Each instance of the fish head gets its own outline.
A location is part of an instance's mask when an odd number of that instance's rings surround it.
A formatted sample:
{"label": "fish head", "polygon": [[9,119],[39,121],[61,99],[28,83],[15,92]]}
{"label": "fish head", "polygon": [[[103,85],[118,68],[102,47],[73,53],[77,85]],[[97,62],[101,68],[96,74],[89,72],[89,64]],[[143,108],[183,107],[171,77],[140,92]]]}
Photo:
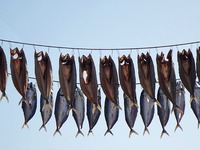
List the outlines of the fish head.
{"label": "fish head", "polygon": [[131,63],[131,59],[130,54],[127,58],[124,54],[123,56],[119,58],[119,64],[121,65],[122,71],[124,75],[126,81],[129,81],[131,68],[130,69],[131,64],[129,63]]}
{"label": "fish head", "polygon": [[182,65],[185,73],[189,74],[190,73],[191,61],[191,52],[189,49],[188,53],[184,48],[181,53],[179,51],[179,55],[178,55],[180,59]]}
{"label": "fish head", "polygon": [[108,59],[107,56],[104,56],[103,60],[102,58],[101,60],[101,64],[103,68],[103,72],[105,75],[106,79],[108,82],[109,83],[111,82],[112,70],[111,72],[112,68],[112,60],[111,62],[112,57],[110,60],[110,55]]}

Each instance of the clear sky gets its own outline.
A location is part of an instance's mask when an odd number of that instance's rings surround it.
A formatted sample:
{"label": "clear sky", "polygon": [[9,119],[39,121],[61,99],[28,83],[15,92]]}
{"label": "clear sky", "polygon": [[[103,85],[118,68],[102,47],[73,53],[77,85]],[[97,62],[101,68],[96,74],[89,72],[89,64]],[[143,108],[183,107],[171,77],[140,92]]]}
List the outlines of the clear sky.
{"label": "clear sky", "polygon": [[[199,11],[200,1],[196,0],[172,0],[162,1],[158,0],[146,1],[142,0],[139,2],[128,0],[103,0],[99,1],[93,0],[78,0],[74,1],[64,0],[55,1],[51,0],[7,0],[1,1],[0,10],[0,38],[25,42],[74,47],[108,48],[127,47],[136,47],[172,44],[200,40],[199,34],[200,32],[200,15]],[[189,95],[186,91],[186,107],[185,114],[181,122],[184,132],[179,129],[175,132],[174,131],[176,124],[174,114],[171,115],[168,123],[166,129],[170,135],[169,137],[165,135],[160,140],[160,134],[162,130],[156,110],[152,123],[149,127],[150,135],[146,134],[142,135],[144,127],[140,114],[138,114],[134,129],[140,134],[128,137],[129,129],[125,121],[123,110],[120,112],[118,121],[112,130],[114,135],[103,136],[107,128],[106,125],[103,111],[97,124],[93,131],[95,135],[87,137],[88,127],[88,122],[86,117],[82,130],[85,135],[83,138],[80,134],[76,139],[77,127],[71,114],[61,129],[62,135],[57,134],[54,138],[53,135],[56,127],[54,114],[46,126],[48,131],[38,131],[42,123],[39,108],[39,91],[37,88],[38,104],[36,114],[28,124],[30,128],[20,129],[24,121],[23,113],[21,108],[18,104],[20,96],[14,87],[10,76],[9,75],[6,92],[10,101],[8,104],[5,99],[0,102],[0,118],[1,122],[0,129],[0,149],[17,149],[26,150],[45,149],[49,150],[60,149],[82,149],[80,150],[93,149],[99,150],[106,149],[161,149],[165,150],[172,149],[180,150],[195,149],[199,149],[198,145],[200,136],[200,132],[197,128],[197,121],[190,107],[189,100]],[[60,53],[58,49],[50,48],[49,53],[53,67],[53,74],[54,80],[58,80],[58,61]],[[34,76],[34,47],[25,45],[24,50],[27,56],[29,76]],[[176,77],[179,78],[177,67],[177,61],[176,57],[177,49],[181,50],[191,48],[195,58],[197,44],[180,47],[173,47],[173,57],[176,73]],[[138,53],[149,51],[154,60],[156,56],[156,49],[150,49],[152,50],[132,51],[131,55],[135,65],[137,83],[138,82],[137,65],[136,59]],[[9,48],[22,47],[24,45],[3,43],[3,47],[7,57],[9,71],[10,73],[10,57]],[[80,55],[91,53],[94,58],[98,76],[99,68],[99,61],[100,55],[99,51],[80,51]],[[131,51],[112,51],[102,51],[102,56],[111,54],[118,67],[117,58],[119,54],[129,54]],[[75,54],[77,63],[78,52],[76,51],[61,49],[62,54],[70,53]],[[59,87],[58,83],[53,84],[54,101]],[[120,104],[123,109],[123,101],[121,88],[119,88],[119,97]],[[138,101],[141,91],[141,86],[137,85],[137,97]],[[36,47],[36,51],[48,51],[48,48]],[[166,54],[170,48],[158,49],[158,54],[162,51]],[[104,95],[102,91],[102,103],[104,106]],[[35,80],[29,80],[35,83]],[[159,88],[157,83],[156,88]]]}

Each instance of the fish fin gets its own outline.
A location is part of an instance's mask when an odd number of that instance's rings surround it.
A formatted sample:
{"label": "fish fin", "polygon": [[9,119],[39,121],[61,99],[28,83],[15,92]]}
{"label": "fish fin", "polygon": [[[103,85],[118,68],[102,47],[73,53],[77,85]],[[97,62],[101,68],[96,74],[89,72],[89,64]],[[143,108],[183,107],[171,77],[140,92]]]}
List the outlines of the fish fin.
{"label": "fish fin", "polygon": [[164,133],[168,135],[169,136],[168,132],[163,128],[162,132],[160,136],[161,139]]}
{"label": "fish fin", "polygon": [[161,109],[162,107],[160,103],[157,99],[154,99],[154,101]]}
{"label": "fish fin", "polygon": [[43,124],[42,125],[39,129],[39,132],[43,127],[46,132],[47,132],[46,126]]}
{"label": "fish fin", "polygon": [[29,130],[29,127],[27,123],[24,123],[22,126],[22,130],[26,125]]}
{"label": "fish fin", "polygon": [[18,104],[19,105],[23,102],[25,102],[27,104],[28,108],[30,108],[31,110],[32,106],[28,101],[29,100],[24,99],[23,97]]}
{"label": "fish fin", "polygon": [[101,113],[101,107],[98,103],[97,105],[93,104],[96,106],[92,108],[92,113],[93,115],[96,109],[97,108]]}
{"label": "fish fin", "polygon": [[183,132],[183,130],[180,124],[178,122],[175,128],[174,132],[178,129],[176,128],[180,128]]}
{"label": "fish fin", "polygon": [[184,113],[183,112],[177,105],[173,105],[173,107],[171,111],[171,113],[173,113],[175,109],[179,109],[178,110],[182,117]]}
{"label": "fish fin", "polygon": [[91,131],[93,130],[89,130],[87,136],[91,135],[90,134],[90,133],[94,136],[93,132]]}
{"label": "fish fin", "polygon": [[194,99],[197,103],[197,97],[193,95],[191,95],[190,98],[190,102],[191,104]]}
{"label": "fish fin", "polygon": [[0,102],[3,98],[4,97],[5,97],[8,103],[9,101],[9,100],[6,94],[7,93],[3,93],[0,98]]}
{"label": "fish fin", "polygon": [[146,131],[149,135],[150,133],[147,127],[145,127],[143,132],[143,136],[144,135]]}
{"label": "fish fin", "polygon": [[122,110],[122,108],[118,105],[116,105],[112,108],[113,110],[118,109]]}
{"label": "fish fin", "polygon": [[80,133],[83,137],[84,135],[80,129],[79,129],[76,135],[76,138]]}
{"label": "fish fin", "polygon": [[137,136],[138,134],[135,130],[131,129],[130,130],[129,135],[129,139],[131,137],[132,133],[135,133]]}
{"label": "fish fin", "polygon": [[104,136],[108,135],[106,134],[109,133],[112,135],[113,135],[112,131],[109,129],[105,132]]}
{"label": "fish fin", "polygon": [[45,102],[44,107],[43,105],[42,111],[44,111],[48,106],[52,111],[53,107],[50,102]]}
{"label": "fish fin", "polygon": [[56,133],[59,133],[62,137],[62,135],[59,129],[57,128],[53,135],[54,137]]}
{"label": "fish fin", "polygon": [[137,102],[133,102],[132,100],[132,104],[131,102],[130,108],[134,106],[138,108],[140,107],[138,106]]}

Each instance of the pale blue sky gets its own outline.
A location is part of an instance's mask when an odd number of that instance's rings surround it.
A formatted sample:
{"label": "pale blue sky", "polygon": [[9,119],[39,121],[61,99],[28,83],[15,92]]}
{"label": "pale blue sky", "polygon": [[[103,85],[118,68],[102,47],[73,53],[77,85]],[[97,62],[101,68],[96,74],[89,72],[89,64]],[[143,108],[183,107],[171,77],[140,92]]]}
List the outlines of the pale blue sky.
{"label": "pale blue sky", "polygon": [[[200,32],[200,15],[199,11],[200,1],[196,0],[175,0],[162,1],[158,0],[146,1],[143,0],[139,2],[128,0],[103,0],[99,1],[93,0],[64,0],[60,1],[46,0],[7,0],[1,2],[0,9],[0,38],[5,39],[34,43],[54,45],[76,47],[108,48],[127,47],[135,47],[161,45],[179,43],[200,40],[199,34]],[[13,85],[11,78],[9,75],[7,87],[7,92],[10,102],[8,103],[4,99],[0,104],[0,117],[1,121],[0,130],[0,149],[18,149],[25,150],[46,149],[50,150],[59,149],[82,149],[80,150],[93,149],[99,150],[106,149],[161,149],[165,150],[172,149],[180,150],[197,149],[200,136],[200,132],[197,128],[197,121],[190,107],[189,100],[189,95],[186,91],[186,107],[185,114],[181,122],[184,132],[178,129],[174,134],[174,129],[176,125],[174,114],[171,114],[169,121],[166,128],[171,137],[165,135],[160,140],[160,134],[162,130],[156,110],[152,123],[149,127],[150,135],[146,134],[142,136],[144,126],[139,113],[134,128],[140,135],[132,135],[130,139],[128,138],[129,130],[124,117],[124,110],[120,111],[119,117],[118,121],[112,130],[114,136],[109,135],[103,136],[107,128],[104,117],[103,111],[97,124],[93,131],[95,135],[87,137],[88,127],[87,117],[85,119],[83,127],[84,138],[80,135],[76,138],[77,127],[71,114],[61,129],[62,135],[53,136],[56,127],[54,114],[46,126],[48,131],[47,134],[44,130],[38,131],[42,123],[39,108],[39,92],[37,89],[38,99],[38,107],[35,115],[29,123],[30,130],[26,128],[20,129],[24,121],[22,110],[18,104],[20,97]],[[58,59],[60,54],[58,49],[50,49],[49,54],[51,58],[53,66],[53,74],[54,80],[58,80]],[[24,48],[28,63],[29,76],[35,76],[34,73],[33,57],[34,51],[33,47],[24,45]],[[136,57],[138,53],[149,51],[155,60],[156,54],[156,49],[151,50],[133,51],[132,54],[136,72],[136,78],[138,82]],[[10,66],[9,43],[3,43],[3,47],[7,57],[9,71],[10,73]],[[112,55],[118,67],[117,59],[118,55],[117,51],[102,51],[102,55]],[[94,57],[98,76],[98,69],[100,54],[97,50],[91,52]],[[195,58],[197,44],[178,47],[178,49],[186,48],[191,48]],[[174,52],[174,60],[177,78],[179,78],[178,73],[176,59],[177,48],[173,46]],[[54,101],[59,85],[55,83],[53,87]],[[123,110],[122,90],[119,88],[120,93],[119,98],[120,104]],[[166,54],[170,48],[158,49],[159,54],[162,51]],[[141,88],[140,84],[137,88],[137,99],[139,99]],[[48,48],[36,47],[37,51],[43,50],[48,52]],[[61,49],[62,53],[73,53],[73,51]],[[119,55],[131,53],[129,51],[119,51]],[[90,51],[80,51],[80,55],[90,53]],[[17,46],[21,49],[22,45],[16,44],[12,44],[12,48]],[[104,106],[104,95],[102,91],[102,103]],[[77,61],[78,52],[74,51]],[[36,80],[30,80],[35,84]]]}

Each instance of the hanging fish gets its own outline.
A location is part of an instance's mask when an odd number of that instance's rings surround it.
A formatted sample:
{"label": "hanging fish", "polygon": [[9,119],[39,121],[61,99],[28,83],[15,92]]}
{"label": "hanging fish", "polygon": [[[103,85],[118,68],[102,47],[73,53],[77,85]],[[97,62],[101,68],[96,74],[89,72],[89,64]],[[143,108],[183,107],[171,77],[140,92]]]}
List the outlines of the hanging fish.
{"label": "hanging fish", "polygon": [[57,95],[55,105],[55,111],[54,111],[56,123],[56,131],[54,133],[54,137],[57,132],[61,135],[62,135],[60,131],[60,129],[64,123],[67,119],[69,115],[70,106],[69,105],[68,101],[66,100],[62,91],[61,89],[61,87],[57,93]]}
{"label": "hanging fish", "polygon": [[177,124],[174,131],[177,131],[175,130],[179,127],[182,131],[183,130],[181,126],[180,127],[180,122],[184,114],[185,108],[185,93],[183,83],[180,81],[179,80],[176,84],[176,103],[177,105],[180,109],[182,113],[176,109],[174,111],[175,116],[177,123]]}
{"label": "hanging fish", "polygon": [[12,80],[13,82],[15,87],[22,97],[22,98],[19,103],[19,105],[22,101],[26,102],[29,107],[31,106],[26,99],[26,94],[28,83],[28,78],[27,63],[24,51],[22,48],[19,52],[18,48],[14,48],[16,49],[10,49],[11,58],[10,59],[10,65]]}
{"label": "hanging fish", "polygon": [[[135,105],[132,104],[134,103],[135,101],[137,105],[137,100],[135,96],[135,98],[134,102],[124,93],[123,95],[124,99],[124,104],[125,118],[126,122],[130,129],[129,136],[130,139],[131,134],[134,133],[138,135],[138,134],[134,129],[133,131],[133,126],[134,126],[137,115],[138,109],[139,108]],[[136,94],[134,95],[136,96]]]}
{"label": "hanging fish", "polygon": [[167,58],[169,60],[165,60],[164,54],[161,51],[161,55],[157,55],[156,59],[157,65],[158,78],[160,87],[164,94],[173,104],[173,111],[176,108],[181,112],[179,108],[176,103],[176,78],[175,74],[174,67],[172,60],[172,51],[171,49],[168,53]]}
{"label": "hanging fish", "polygon": [[193,99],[194,95],[194,88],[196,81],[196,79],[195,64],[192,52],[191,53],[190,48],[187,52],[184,48],[182,51],[182,52],[177,51],[177,55],[179,70],[179,74],[180,78],[183,83],[184,86],[189,92],[192,97],[190,99],[190,103],[192,99]]}
{"label": "hanging fish", "polygon": [[59,61],[59,79],[61,88],[66,99],[66,100],[70,101],[68,103],[71,105],[73,105],[74,96],[76,88],[76,82],[77,84],[76,78],[77,74],[76,73],[76,67],[74,57],[74,55],[73,54],[70,58],[69,54],[63,55],[61,53]]}
{"label": "hanging fish", "polygon": [[200,83],[200,46],[199,48],[197,48],[196,53],[197,57],[196,55],[196,68],[197,76]]}
{"label": "hanging fish", "polygon": [[7,63],[6,57],[4,51],[2,47],[0,45],[0,90],[2,93],[2,95],[0,99],[1,101],[4,96],[7,100],[8,102],[8,98],[5,91],[6,91],[7,80],[8,76]]}
{"label": "hanging fish", "polygon": [[145,91],[151,98],[152,100],[153,98],[155,103],[156,102],[161,108],[161,106],[157,99],[156,101],[155,94],[155,83],[156,83],[154,67],[152,59],[149,53],[147,52],[146,56],[143,52],[140,56],[138,54],[138,72],[141,85]]}
{"label": "hanging fish", "polygon": [[24,114],[24,118],[25,120],[23,125],[22,128],[26,125],[29,128],[28,124],[27,124],[30,119],[32,119],[32,118],[34,115],[36,111],[37,105],[37,95],[35,85],[31,84],[33,83],[32,82],[28,83],[28,85],[25,97],[29,104],[31,104],[31,107],[28,106],[26,102],[22,101],[22,109]]}
{"label": "hanging fish", "polygon": [[[79,56],[79,71],[80,83],[81,89],[89,101],[90,100],[100,111],[101,109],[99,105],[98,106],[97,97],[97,89],[98,85],[97,84],[96,71],[94,62],[92,57],[90,53],[87,57],[83,55],[81,58]],[[84,78],[84,74],[82,73],[86,73],[86,78]],[[94,108],[93,112],[94,114],[94,110],[95,110]]]}
{"label": "hanging fish", "polygon": [[74,110],[75,108],[76,112],[73,111],[72,113],[78,129],[78,131],[76,135],[77,138],[78,134],[82,134],[84,137],[84,135],[81,130],[82,129],[85,113],[85,107],[84,96],[81,90],[77,87],[75,93],[74,100],[73,104],[74,102]]}
{"label": "hanging fish", "polygon": [[125,94],[129,97],[131,101],[133,101],[132,105],[133,104],[137,106],[137,102],[135,98],[136,96],[136,91],[135,93],[136,87],[136,83],[135,72],[134,65],[132,59],[129,54],[127,57],[124,54],[123,56],[118,58],[119,64],[119,75],[121,86]]}
{"label": "hanging fish", "polygon": [[52,110],[52,106],[48,100],[51,94],[53,80],[52,73],[52,68],[51,61],[49,55],[45,52],[44,54],[42,51],[38,53],[35,50],[35,73],[37,84],[42,96],[45,100],[45,103],[43,109],[44,110],[47,106],[51,108]]}
{"label": "hanging fish", "polygon": [[[99,119],[101,112],[99,109],[98,110],[92,102],[91,104],[91,101],[87,99],[87,115],[89,126],[88,136],[90,133],[93,133],[92,130],[96,124]],[[99,88],[97,94],[98,100],[98,104],[101,108],[101,92]],[[94,113],[92,113],[92,110],[94,110]]]}
{"label": "hanging fish", "polygon": [[117,121],[119,116],[119,110],[120,109],[116,108],[116,104],[114,103],[106,97],[105,99],[104,112],[106,122],[107,126],[107,130],[104,135],[104,136],[108,133],[110,133],[112,136],[113,134],[111,130]]}
{"label": "hanging fish", "polygon": [[148,134],[150,134],[150,133],[147,127],[149,126],[152,121],[154,114],[154,101],[144,90],[141,92],[140,99],[140,113],[145,127],[144,129],[143,136],[147,130]]}
{"label": "hanging fish", "polygon": [[194,95],[196,98],[196,100],[193,100],[191,103],[191,107],[196,117],[198,122],[197,121],[198,126],[197,126],[199,129],[200,121],[200,87],[196,85],[195,86],[194,91]]}
{"label": "hanging fish", "polygon": [[116,106],[117,107],[121,109],[119,105],[118,94],[118,88],[119,86],[117,72],[115,64],[113,60],[110,55],[107,59],[106,55],[102,60],[100,57],[100,78],[101,86],[107,98],[108,99],[112,101]]}
{"label": "hanging fish", "polygon": [[[39,130],[43,129],[42,128],[46,129],[44,130],[47,131],[46,126],[45,126],[50,119],[52,115],[52,110],[50,107],[46,107],[44,108],[45,103],[46,105],[45,101],[46,101],[41,95],[40,97],[40,111],[42,119],[42,123],[43,122]],[[51,94],[48,100],[50,103],[52,107],[53,105],[53,94],[51,91]]]}
{"label": "hanging fish", "polygon": [[160,138],[162,138],[162,137],[164,133],[168,135],[169,136],[168,132],[166,131],[165,127],[167,124],[169,119],[170,111],[170,102],[164,94],[160,87],[159,87],[157,95],[157,100],[160,102],[161,106],[162,107],[157,107],[157,111],[161,125],[163,130],[162,131]]}

